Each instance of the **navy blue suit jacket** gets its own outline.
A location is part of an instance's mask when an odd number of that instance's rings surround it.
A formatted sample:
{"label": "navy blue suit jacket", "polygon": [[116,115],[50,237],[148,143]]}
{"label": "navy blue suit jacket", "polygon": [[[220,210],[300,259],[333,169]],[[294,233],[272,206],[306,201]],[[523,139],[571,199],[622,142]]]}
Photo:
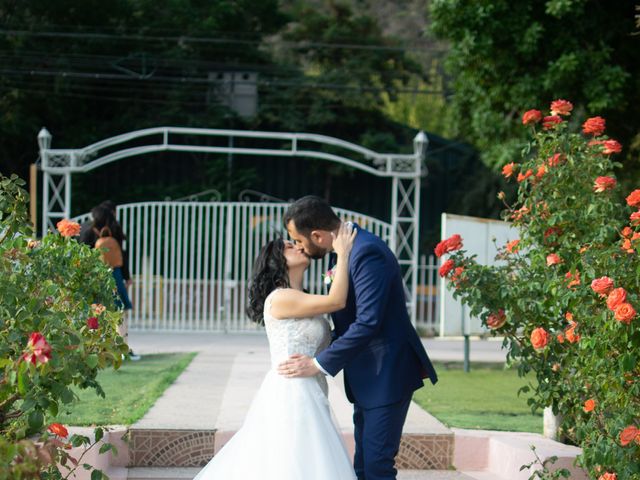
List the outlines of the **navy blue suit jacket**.
{"label": "navy blue suit jacket", "polygon": [[437,375],[411,322],[407,311],[401,270],[394,254],[380,238],[356,226],[358,231],[349,260],[349,291],[345,309],[332,314],[335,339],[329,347],[316,356],[317,361],[330,375],[335,376],[340,370],[344,370],[345,390],[350,401],[364,408],[373,408],[391,404],[407,398],[417,389],[423,386],[423,379],[428,377],[434,385],[437,381]]}

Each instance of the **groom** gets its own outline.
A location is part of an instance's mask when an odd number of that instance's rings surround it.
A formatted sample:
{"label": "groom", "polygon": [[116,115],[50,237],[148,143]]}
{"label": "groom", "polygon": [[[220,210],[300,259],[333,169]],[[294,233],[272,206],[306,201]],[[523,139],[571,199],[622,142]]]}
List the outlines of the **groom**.
{"label": "groom", "polygon": [[[423,379],[428,377],[434,385],[437,381],[437,376],[418,336],[409,319],[400,267],[393,253],[380,238],[356,226],[358,231],[349,260],[350,284],[346,307],[332,315],[335,328],[333,344],[313,358],[302,355],[293,355],[279,366],[278,372],[288,377],[308,377],[321,372],[333,376],[344,369],[345,389],[349,400],[354,404],[355,470],[358,480],[390,480],[396,478],[395,457],[398,452],[403,426],[414,390],[423,386]],[[290,237],[310,257],[319,259],[332,250],[333,238],[341,223],[329,205],[320,197],[306,196],[293,203],[285,214],[284,221]]]}

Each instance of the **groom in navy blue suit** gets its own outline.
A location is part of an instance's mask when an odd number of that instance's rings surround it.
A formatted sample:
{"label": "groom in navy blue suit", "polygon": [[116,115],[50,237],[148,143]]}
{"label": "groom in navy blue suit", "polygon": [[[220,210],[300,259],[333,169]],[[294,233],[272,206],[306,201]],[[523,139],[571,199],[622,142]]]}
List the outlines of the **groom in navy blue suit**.
{"label": "groom in navy blue suit", "polygon": [[[279,366],[279,372],[288,377],[312,376],[320,372],[333,376],[344,369],[345,390],[349,399],[354,405],[354,434],[356,447],[354,461],[354,469],[359,480],[390,480],[396,478],[395,457],[398,452],[402,431],[413,392],[423,386],[423,379],[428,377],[434,385],[437,381],[437,376],[425,350],[408,317],[401,271],[397,259],[385,243],[378,237],[356,225],[358,231],[349,260],[349,274],[350,282],[346,308],[333,314],[334,328],[332,345],[313,358],[296,354]],[[321,258],[332,250],[332,242],[341,222],[327,203],[319,197],[307,196],[293,202],[283,220],[291,238],[312,258]]]}

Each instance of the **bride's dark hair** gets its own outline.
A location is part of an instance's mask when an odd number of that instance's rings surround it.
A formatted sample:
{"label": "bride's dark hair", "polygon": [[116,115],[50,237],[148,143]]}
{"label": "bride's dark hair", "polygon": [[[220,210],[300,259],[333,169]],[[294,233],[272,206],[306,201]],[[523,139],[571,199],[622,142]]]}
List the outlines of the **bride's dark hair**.
{"label": "bride's dark hair", "polygon": [[247,313],[252,320],[260,325],[264,323],[263,315],[264,303],[267,296],[276,288],[289,288],[289,282],[288,270],[284,252],[284,242],[282,238],[278,238],[267,243],[261,250],[254,264],[252,277],[249,286]]}

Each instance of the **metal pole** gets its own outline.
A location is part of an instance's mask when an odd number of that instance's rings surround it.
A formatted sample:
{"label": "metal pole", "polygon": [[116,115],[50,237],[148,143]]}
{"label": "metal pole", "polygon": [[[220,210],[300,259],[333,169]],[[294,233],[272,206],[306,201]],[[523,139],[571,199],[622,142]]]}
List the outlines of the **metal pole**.
{"label": "metal pole", "polygon": [[30,180],[29,184],[30,196],[30,217],[32,225],[34,230],[34,234],[37,235],[37,168],[36,164],[30,164]]}
{"label": "metal pole", "polygon": [[468,323],[466,320],[465,310],[465,306],[463,303],[462,307],[461,322],[462,330],[464,338],[464,372],[469,374],[470,370],[470,344]]}

